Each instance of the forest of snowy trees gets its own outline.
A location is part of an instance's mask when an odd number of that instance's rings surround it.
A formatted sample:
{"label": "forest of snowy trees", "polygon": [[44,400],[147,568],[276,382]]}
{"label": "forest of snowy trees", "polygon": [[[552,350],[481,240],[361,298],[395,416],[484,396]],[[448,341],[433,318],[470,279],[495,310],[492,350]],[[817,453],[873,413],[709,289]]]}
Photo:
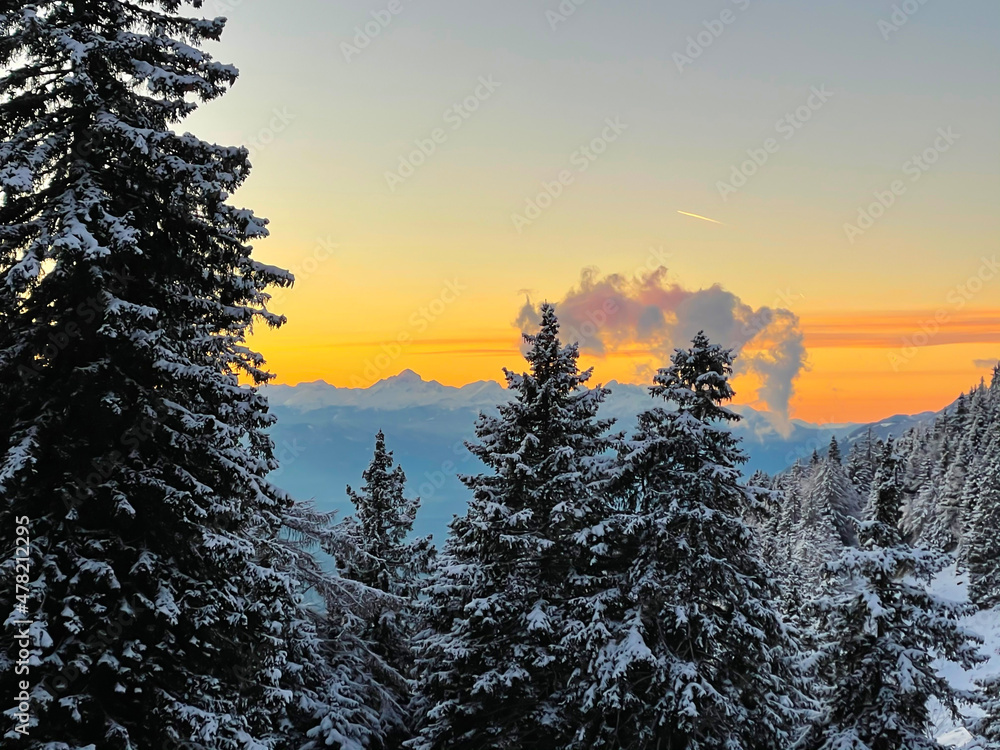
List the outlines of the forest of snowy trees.
{"label": "forest of snowy trees", "polygon": [[[266,290],[292,284],[291,275],[253,260],[251,243],[267,234],[266,221],[229,202],[250,171],[247,150],[214,145],[173,129],[197,104],[223,95],[238,73],[199,50],[223,31],[224,21],[187,18],[179,1],[0,3],[0,472],[1,606],[0,681],[4,746],[41,750],[570,750],[914,750],[940,747],[931,734],[930,704],[951,710],[981,748],[1000,749],[1000,677],[961,691],[934,666],[943,657],[969,669],[985,657],[961,618],[1000,603],[1000,374],[962,397],[931,424],[884,442],[870,437],[844,452],[838,444],[775,477],[742,475],[745,453],[731,431],[733,353],[700,334],[657,372],[633,434],[620,434],[598,412],[608,390],[589,386],[575,344],[561,341],[555,308],[543,305],[539,329],[526,336],[526,368],[505,372],[510,400],[479,419],[470,447],[481,472],[464,477],[469,503],[438,548],[411,533],[418,507],[381,431],[359,488],[346,491],[356,510],[342,520],[287,495],[268,479],[277,466],[263,386],[272,376],[245,341],[254,325],[281,326]],[[968,574],[970,602],[954,602],[930,593],[926,582],[949,564]]]}

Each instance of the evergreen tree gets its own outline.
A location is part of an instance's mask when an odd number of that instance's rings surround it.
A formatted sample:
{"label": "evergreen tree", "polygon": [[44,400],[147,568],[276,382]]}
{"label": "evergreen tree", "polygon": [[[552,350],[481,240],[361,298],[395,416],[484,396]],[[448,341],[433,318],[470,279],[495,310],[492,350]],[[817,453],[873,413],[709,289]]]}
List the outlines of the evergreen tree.
{"label": "evergreen tree", "polygon": [[[821,548],[819,555],[811,553],[812,547],[807,543],[800,544],[799,538],[803,529],[800,485],[807,469],[800,463],[795,463],[787,472],[777,475],[772,481],[769,501],[766,495],[761,498],[772,511],[757,528],[761,552],[765,563],[772,572],[779,599],[780,608],[787,622],[798,616],[802,602],[802,592],[811,585],[806,581],[813,581],[817,572],[811,564],[803,564],[803,558],[813,561],[827,557]],[[835,530],[831,524],[824,529],[823,541],[819,546],[825,549],[828,545],[830,553],[839,549]]]}
{"label": "evergreen tree", "polygon": [[919,437],[909,442],[910,466],[907,473],[907,484],[913,487],[914,497],[904,508],[902,525],[908,539],[922,546],[949,552],[958,550],[960,557],[964,556],[963,536],[971,509],[975,502],[975,486],[977,471],[982,455],[982,446],[988,442],[990,426],[994,421],[990,392],[983,382],[978,387],[961,396],[946,412],[936,419],[929,437]]}
{"label": "evergreen tree", "polygon": [[433,550],[429,537],[408,541],[420,504],[419,498],[407,499],[404,494],[406,478],[402,467],[395,465],[392,452],[386,449],[384,432],[379,431],[376,436],[373,459],[362,475],[364,482],[359,493],[347,486],[347,493],[356,510],[344,523],[346,535],[356,540],[360,554],[344,560],[342,566],[344,577],[361,582],[370,587],[404,599],[412,599],[420,589],[422,576],[429,572]]}
{"label": "evergreen tree", "polygon": [[[763,540],[766,559],[777,571],[783,602],[804,605],[815,594],[826,564],[838,558],[843,546],[857,544],[854,524],[861,512],[861,501],[841,462],[841,452],[835,439],[831,439],[829,454],[823,457],[818,455],[806,466],[797,465],[780,480],[784,495],[783,511],[773,530],[773,538]],[[793,614],[792,610],[785,608],[786,614]]]}
{"label": "evergreen tree", "polygon": [[933,522],[937,507],[937,495],[942,484],[949,460],[946,452],[936,452],[941,443],[928,441],[916,440],[913,445],[911,463],[915,464],[907,474],[914,491],[909,501],[904,505],[900,523],[906,541],[912,544],[920,544],[927,536],[927,530]]}
{"label": "evergreen tree", "polygon": [[975,502],[970,511],[964,548],[964,561],[969,571],[969,592],[971,600],[982,608],[1000,606],[1000,540],[997,533],[1000,528],[1000,437],[994,436],[980,464],[975,484]]}
{"label": "evergreen tree", "polygon": [[[179,1],[77,2],[5,2],[0,10],[0,526],[4,550],[12,546],[16,518],[27,517],[33,552],[30,580],[32,726],[22,748],[128,750],[191,742],[187,747],[240,750],[286,747],[299,716],[291,695],[317,695],[303,660],[321,643],[316,622],[303,603],[308,553],[274,541],[293,524],[313,533],[290,498],[265,480],[275,467],[266,400],[254,387],[269,380],[262,358],[245,345],[252,324],[279,325],[284,320],[266,309],[269,285],[288,286],[292,276],[252,259],[250,241],[266,236],[265,221],[227,202],[250,172],[247,150],[217,146],[171,129],[198,105],[222,95],[238,76],[235,68],[212,60],[199,46],[219,39],[225,21],[187,18]],[[0,641],[0,694],[14,696],[18,679],[9,655],[15,630],[9,621]],[[0,611],[15,613],[14,588],[0,586]]]}
{"label": "evergreen tree", "polygon": [[845,545],[838,530],[838,521],[844,520],[836,515],[831,505],[821,500],[803,500],[803,509],[799,524],[794,528],[787,541],[789,548],[789,561],[793,567],[792,574],[800,586],[811,588],[821,580],[826,565],[839,557]]}
{"label": "evergreen tree", "polygon": [[[762,556],[766,564],[773,568],[777,565],[783,565],[787,560],[787,539],[784,526],[785,516],[789,515],[788,498],[783,488],[783,481],[788,477],[780,475],[772,478],[764,472],[758,470],[748,479],[747,486],[759,500],[757,511],[748,515],[747,520],[757,535]],[[776,580],[780,589],[781,580]]]}
{"label": "evergreen tree", "polygon": [[828,460],[838,465],[842,465],[842,454],[838,443],[835,436],[832,436],[830,442],[828,449]]}
{"label": "evergreen tree", "polygon": [[588,747],[705,749],[721,748],[770,749],[786,745],[798,687],[789,665],[795,649],[776,610],[772,584],[744,516],[759,503],[754,491],[741,484],[739,466],[746,459],[728,426],[740,417],[722,404],[731,399],[732,353],[710,343],[700,332],[689,349],[676,351],[670,366],[658,372],[650,393],[666,403],[639,414],[637,431],[620,452],[618,476],[622,513],[614,538],[621,567],[620,600],[608,608],[613,635],[591,670],[600,680],[585,702]]}
{"label": "evergreen tree", "polygon": [[973,743],[972,747],[983,750],[1000,750],[1000,674],[995,674],[982,680],[978,684],[984,693],[983,705],[984,715],[972,725],[971,730],[981,742],[977,745]]}
{"label": "evergreen tree", "polygon": [[965,503],[964,492],[969,473],[969,466],[974,463],[974,449],[970,441],[963,438],[959,443],[957,452],[944,471],[942,484],[937,489],[933,513],[921,537],[922,545],[948,552],[953,551],[958,544],[959,530],[962,524],[962,511]]}
{"label": "evergreen tree", "polygon": [[[286,716],[275,717],[275,747],[285,750],[320,750],[324,748],[350,750],[395,748],[404,709],[400,702],[400,679],[397,671],[390,667],[365,636],[380,613],[395,604],[395,599],[357,581],[330,575],[312,553],[317,546],[334,558],[359,557],[355,541],[332,523],[331,514],[320,513],[298,503],[286,517],[284,533],[267,541],[261,562],[301,583],[296,601],[300,604],[293,626],[296,637],[284,641],[288,656],[282,687],[292,699]],[[242,667],[236,667],[242,678],[250,677]]]}
{"label": "evergreen tree", "polygon": [[424,576],[429,572],[433,553],[429,537],[408,541],[420,504],[419,498],[408,499],[404,496],[405,476],[402,467],[394,465],[392,453],[386,449],[384,432],[379,431],[376,437],[373,460],[363,474],[364,483],[359,493],[348,487],[346,491],[356,510],[340,527],[344,535],[351,543],[341,547],[338,567],[343,578],[356,581],[388,595],[381,606],[361,620],[359,636],[382,662],[381,672],[389,676],[386,692],[394,697],[382,707],[381,714],[386,745],[395,747],[407,734],[408,716],[398,707],[405,707],[410,699],[407,682],[413,670],[413,641],[417,628],[415,613],[416,599]]}
{"label": "evergreen tree", "polygon": [[778,477],[778,489],[783,495],[780,512],[780,517],[778,530],[780,535],[789,538],[793,531],[801,523],[802,513],[801,493],[800,488],[802,483],[807,475],[808,468],[798,461],[787,473]]}
{"label": "evergreen tree", "polygon": [[879,449],[878,439],[873,437],[870,427],[863,438],[851,446],[848,454],[846,468],[848,475],[861,498],[867,498],[871,491],[871,485],[874,478],[876,453]]}
{"label": "evergreen tree", "polygon": [[803,524],[816,524],[819,519],[826,519],[833,525],[839,542],[843,545],[853,545],[857,542],[855,522],[861,515],[861,501],[841,463],[841,455],[835,439],[831,439],[830,452],[827,457],[820,459],[813,465],[808,477],[802,485]]}
{"label": "evergreen tree", "polygon": [[561,346],[554,308],[545,304],[538,334],[526,336],[529,373],[505,372],[512,399],[498,408],[499,416],[481,415],[476,426],[477,442],[468,446],[489,471],[462,479],[473,492],[467,512],[454,520],[437,569],[426,590],[429,628],[422,638],[418,659],[420,682],[414,711],[424,722],[411,747],[415,750],[546,750],[571,747],[577,735],[576,703],[587,688],[579,671],[591,643],[602,638],[601,594],[604,588],[603,557],[608,510],[603,494],[608,477],[604,453],[611,445],[605,434],[611,423],[595,417],[607,390],[582,388],[591,375],[577,368],[577,345]]}
{"label": "evergreen tree", "polygon": [[956,620],[968,609],[941,599],[927,591],[924,584],[949,561],[942,553],[915,549],[906,544],[898,527],[902,495],[900,482],[901,462],[890,441],[880,462],[874,485],[870,520],[860,523],[860,549],[848,548],[830,571],[841,591],[820,604],[825,611],[825,628],[833,637],[817,658],[818,672],[827,680],[826,704],[796,744],[797,750],[927,750],[942,748],[930,735],[929,698],[935,698],[957,715],[956,702],[961,699],[974,700],[972,693],[958,693],[936,670],[932,661],[941,655],[970,669],[980,658],[972,636],[960,628]]}

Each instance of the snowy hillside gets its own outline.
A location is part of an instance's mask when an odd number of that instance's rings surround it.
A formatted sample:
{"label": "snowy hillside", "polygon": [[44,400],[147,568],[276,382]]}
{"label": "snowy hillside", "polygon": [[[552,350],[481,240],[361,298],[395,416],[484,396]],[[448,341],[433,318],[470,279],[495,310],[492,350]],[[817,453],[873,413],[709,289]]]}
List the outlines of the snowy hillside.
{"label": "snowy hillside", "polygon": [[[954,687],[962,689],[975,689],[975,681],[989,675],[1000,675],[1000,607],[980,611],[962,621],[966,627],[983,639],[982,653],[990,659],[971,671],[966,671],[956,664],[942,661],[938,662],[939,669],[949,680]],[[953,565],[942,571],[933,581],[929,589],[935,594],[954,602],[968,602],[967,588],[968,576],[966,572],[961,572]],[[960,747],[968,743],[972,736],[963,728],[956,727],[955,723],[944,709],[938,705],[935,715],[935,734],[942,743]]]}
{"label": "snowy hillside", "polygon": [[[1000,521],[1000,368],[989,386],[982,382],[929,421],[922,419],[895,439],[881,439],[882,424],[865,429],[768,481],[775,495],[757,527],[765,555],[775,573],[791,614],[805,601],[809,627],[819,643],[834,643],[833,650],[816,649],[830,686],[829,711],[814,727],[815,738],[831,740],[822,750],[856,745],[836,745],[858,726],[879,727],[888,718],[909,726],[907,740],[887,747],[924,747],[928,732],[950,747],[986,748],[970,732],[997,740],[1000,709],[996,687],[1000,678],[1000,583],[995,566],[1000,555],[996,534]],[[923,696],[891,717],[883,711],[882,689],[895,684],[901,696]],[[857,669],[860,660],[870,656],[878,670]],[[947,707],[957,703],[964,716],[956,721]],[[836,596],[817,593],[835,580]],[[905,424],[907,420],[891,419],[887,424]],[[846,725],[839,716],[852,715]],[[930,578],[928,588],[918,582]]]}

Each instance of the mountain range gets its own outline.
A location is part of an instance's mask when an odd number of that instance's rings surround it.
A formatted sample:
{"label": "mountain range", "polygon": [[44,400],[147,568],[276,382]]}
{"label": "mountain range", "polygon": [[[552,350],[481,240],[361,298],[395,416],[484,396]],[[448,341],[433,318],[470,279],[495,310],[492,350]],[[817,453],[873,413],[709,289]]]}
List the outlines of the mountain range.
{"label": "mountain range", "polygon": [[[407,473],[409,494],[421,497],[422,507],[415,529],[417,534],[431,534],[440,541],[453,515],[462,512],[468,494],[457,475],[479,472],[482,468],[463,445],[474,437],[474,421],[480,412],[491,412],[506,399],[506,390],[495,381],[482,381],[456,388],[425,380],[409,369],[366,388],[341,388],[319,381],[294,385],[270,385],[264,389],[278,422],[271,430],[281,468],[272,474],[272,480],[298,498],[313,500],[319,509],[350,512],[345,486],[358,487],[371,456],[376,431],[384,430],[387,445]],[[771,414],[740,405],[732,407],[744,417],[733,429],[742,436],[748,456],[747,473],[758,469],[774,473],[810,456],[814,450],[824,453],[832,435],[849,444],[871,429],[878,435],[898,434],[935,414],[896,415],[871,425],[856,423],[821,425],[795,420],[782,426]],[[610,382],[611,394],[601,409],[601,416],[616,418],[615,431],[630,431],[637,413],[653,404],[645,386]]]}

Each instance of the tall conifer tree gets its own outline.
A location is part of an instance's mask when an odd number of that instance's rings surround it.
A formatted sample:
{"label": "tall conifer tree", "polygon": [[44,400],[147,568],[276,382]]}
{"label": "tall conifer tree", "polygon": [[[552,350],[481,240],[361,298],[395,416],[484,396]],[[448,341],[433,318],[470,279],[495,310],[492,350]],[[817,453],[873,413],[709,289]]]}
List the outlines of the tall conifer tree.
{"label": "tall conifer tree", "polygon": [[854,521],[860,517],[862,503],[841,462],[841,454],[836,440],[832,437],[828,455],[818,460],[813,466],[809,476],[802,485],[803,499],[803,516],[822,517],[831,520],[841,545],[853,545],[857,541]]}
{"label": "tall conifer tree", "polygon": [[[222,95],[237,78],[236,68],[215,61],[199,47],[220,38],[225,21],[191,18],[178,0],[41,2],[0,5],[0,425],[0,531],[7,549],[16,518],[27,517],[33,552],[27,619],[32,620],[31,728],[22,748],[145,750],[181,743],[220,750],[281,747],[294,712],[289,695],[308,693],[300,657],[313,650],[316,624],[301,606],[301,573],[309,567],[304,551],[273,542],[288,522],[317,531],[265,477],[275,467],[266,400],[254,387],[270,379],[260,355],[248,348],[245,338],[255,323],[276,327],[284,320],[266,309],[269,285],[289,286],[291,275],[252,259],[250,242],[266,236],[265,221],[228,201],[250,173],[247,150],[214,145],[173,129],[199,104]],[[0,693],[12,697],[16,683],[12,662],[0,660]],[[12,587],[0,586],[3,617],[15,611]],[[7,626],[0,651],[7,655],[13,631]]]}
{"label": "tall conifer tree", "polygon": [[724,747],[767,750],[787,745],[802,687],[791,666],[795,648],[776,609],[774,584],[744,517],[759,503],[755,493],[741,482],[739,467],[746,459],[729,426],[740,418],[724,405],[734,394],[728,381],[732,373],[732,354],[698,334],[688,349],[675,351],[671,365],[657,373],[650,394],[666,403],[639,414],[637,431],[621,450],[617,474],[622,510],[610,544],[620,564],[620,600],[607,608],[613,636],[591,668],[600,681],[586,702],[590,746],[612,748],[707,750]]}
{"label": "tall conifer tree", "polygon": [[476,426],[477,441],[468,447],[487,467],[487,472],[462,478],[473,493],[466,513],[454,520],[436,574],[427,588],[429,631],[423,636],[420,654],[421,682],[415,709],[424,722],[413,750],[548,750],[572,747],[578,736],[578,699],[586,689],[579,670],[601,627],[601,593],[605,584],[602,565],[608,512],[603,494],[607,481],[607,461],[601,456],[610,445],[605,433],[610,423],[595,417],[607,390],[584,388],[591,372],[579,372],[577,345],[561,345],[554,308],[543,304],[539,333],[527,336],[529,373],[505,372],[512,401],[500,406],[498,416],[481,415]]}
{"label": "tall conifer tree", "polygon": [[871,490],[871,484],[874,478],[876,454],[879,449],[879,440],[873,437],[871,428],[869,428],[864,437],[856,443],[852,445],[849,451],[846,466],[847,472],[853,484],[862,498],[867,498]]}
{"label": "tall conifer tree", "polygon": [[966,524],[965,539],[963,546],[963,560],[969,571],[969,597],[978,605],[983,608],[1000,606],[1000,540],[997,533],[1000,528],[1000,434],[996,434],[985,450],[973,483],[975,500],[970,509]]}
{"label": "tall conifer tree", "polygon": [[413,639],[418,627],[417,598],[423,577],[429,572],[433,554],[429,538],[409,539],[420,504],[419,498],[405,498],[405,472],[394,461],[392,452],[387,450],[384,433],[380,430],[376,437],[373,459],[363,474],[364,483],[358,492],[347,487],[347,493],[355,508],[354,514],[346,518],[340,527],[346,543],[341,546],[337,561],[341,575],[386,595],[374,603],[357,624],[357,635],[367,644],[376,658],[369,666],[374,673],[373,680],[382,680],[388,699],[380,710],[386,746],[394,747],[407,737],[412,723],[405,710],[410,698],[409,682],[413,671]]}

